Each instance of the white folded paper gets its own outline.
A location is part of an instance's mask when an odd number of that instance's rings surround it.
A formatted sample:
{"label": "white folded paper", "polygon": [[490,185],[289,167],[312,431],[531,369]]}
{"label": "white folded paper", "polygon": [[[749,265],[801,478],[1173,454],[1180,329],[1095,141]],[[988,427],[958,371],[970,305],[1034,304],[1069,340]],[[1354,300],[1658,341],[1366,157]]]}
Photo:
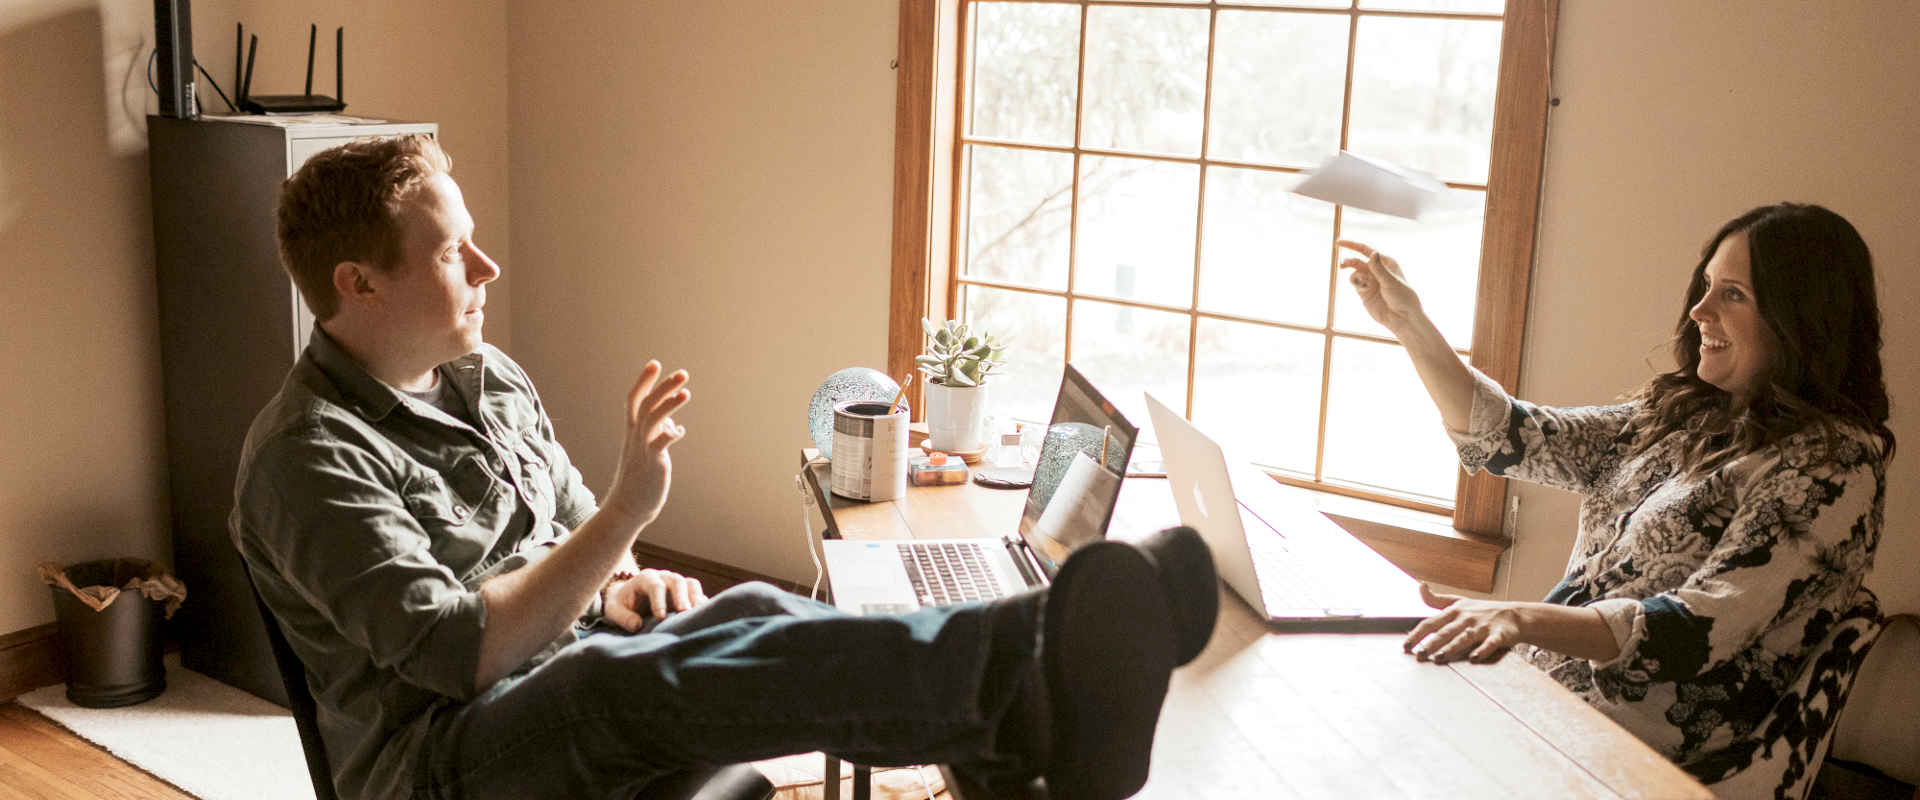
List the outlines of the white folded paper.
{"label": "white folded paper", "polygon": [[1441,205],[1446,185],[1430,175],[1381,160],[1358,155],[1343,150],[1310,172],[1292,191],[1299,195],[1374,212],[1416,220],[1424,213]]}
{"label": "white folded paper", "polygon": [[1065,554],[1100,537],[1110,508],[1110,500],[1121,477],[1099,465],[1084,452],[1076,452],[1041,516],[1034,525],[1034,532],[1062,546],[1058,553],[1046,552],[1047,556],[1057,563],[1064,560]]}

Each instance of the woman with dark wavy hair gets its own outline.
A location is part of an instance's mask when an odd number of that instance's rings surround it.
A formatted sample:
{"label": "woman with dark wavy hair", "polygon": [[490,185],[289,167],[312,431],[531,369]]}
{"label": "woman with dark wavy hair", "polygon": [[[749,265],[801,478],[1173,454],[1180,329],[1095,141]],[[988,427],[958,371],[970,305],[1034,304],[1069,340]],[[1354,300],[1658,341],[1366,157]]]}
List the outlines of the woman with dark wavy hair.
{"label": "woman with dark wavy hair", "polygon": [[1511,647],[1704,782],[1726,781],[1752,764],[1773,720],[1798,720],[1800,699],[1787,691],[1829,629],[1850,608],[1872,564],[1882,525],[1885,468],[1894,448],[1880,358],[1880,320],[1868,247],[1847,220],[1819,206],[1784,203],[1754,209],[1728,222],[1709,241],[1691,275],[1673,346],[1677,369],[1657,376],[1619,405],[1555,409],[1518,400],[1460,360],[1424,313],[1395,261],[1358,242],[1340,243],[1363,256],[1342,261],[1369,314],[1402,340],[1458,448],[1463,467],[1582,493],[1577,539],[1564,578],[1541,603],[1476,600],[1422,592],[1439,613],[1415,627],[1404,643],[1410,653],[1436,662],[1496,660]]}

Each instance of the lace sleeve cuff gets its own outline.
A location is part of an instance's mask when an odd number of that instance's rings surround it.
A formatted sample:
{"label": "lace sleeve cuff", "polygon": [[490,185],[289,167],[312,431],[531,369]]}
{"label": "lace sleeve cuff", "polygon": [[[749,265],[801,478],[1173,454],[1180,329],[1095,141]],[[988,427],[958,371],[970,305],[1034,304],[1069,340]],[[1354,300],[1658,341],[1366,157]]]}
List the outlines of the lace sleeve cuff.
{"label": "lace sleeve cuff", "polygon": [[1599,612],[1611,631],[1618,653],[1613,659],[1603,662],[1591,662],[1591,667],[1595,672],[1621,664],[1637,647],[1640,640],[1644,638],[1645,627],[1642,602],[1629,598],[1608,598],[1590,603],[1585,606]]}
{"label": "lace sleeve cuff", "polygon": [[1481,469],[1505,440],[1511,417],[1512,399],[1499,384],[1478,370],[1468,367],[1475,384],[1467,430],[1462,431],[1449,428],[1447,432],[1455,444],[1462,467],[1469,472]]}

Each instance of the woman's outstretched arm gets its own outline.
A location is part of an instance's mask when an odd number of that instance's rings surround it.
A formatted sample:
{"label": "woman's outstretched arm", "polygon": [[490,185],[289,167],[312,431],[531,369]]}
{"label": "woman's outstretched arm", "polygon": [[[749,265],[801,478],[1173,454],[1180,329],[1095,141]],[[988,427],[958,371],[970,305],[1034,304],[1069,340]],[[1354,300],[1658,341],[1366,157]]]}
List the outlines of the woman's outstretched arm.
{"label": "woman's outstretched arm", "polygon": [[1340,266],[1353,270],[1349,278],[1359,295],[1368,314],[1395,335],[1405,346],[1421,380],[1438,409],[1446,427],[1455,431],[1465,431],[1469,425],[1475,382],[1469,371],[1438,329],[1425,314],[1417,295],[1409,285],[1396,261],[1361,242],[1341,239],[1338,244],[1365,257],[1343,259]]}

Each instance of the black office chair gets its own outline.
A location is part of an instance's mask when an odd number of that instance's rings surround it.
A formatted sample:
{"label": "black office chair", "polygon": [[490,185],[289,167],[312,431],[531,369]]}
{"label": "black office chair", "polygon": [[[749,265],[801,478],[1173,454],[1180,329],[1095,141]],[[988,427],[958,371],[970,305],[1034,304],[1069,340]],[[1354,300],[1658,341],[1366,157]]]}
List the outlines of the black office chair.
{"label": "black office chair", "polygon": [[[255,602],[264,624],[272,652],[289,700],[289,709],[294,717],[317,800],[339,800],[331,780],[331,765],[318,729],[316,703],[306,681],[303,665],[287,641],[275,617],[262,599],[249,569],[248,578]],[[750,764],[738,764],[714,769],[688,770],[670,774],[653,782],[635,796],[634,800],[770,800],[776,793],[771,782]]]}

